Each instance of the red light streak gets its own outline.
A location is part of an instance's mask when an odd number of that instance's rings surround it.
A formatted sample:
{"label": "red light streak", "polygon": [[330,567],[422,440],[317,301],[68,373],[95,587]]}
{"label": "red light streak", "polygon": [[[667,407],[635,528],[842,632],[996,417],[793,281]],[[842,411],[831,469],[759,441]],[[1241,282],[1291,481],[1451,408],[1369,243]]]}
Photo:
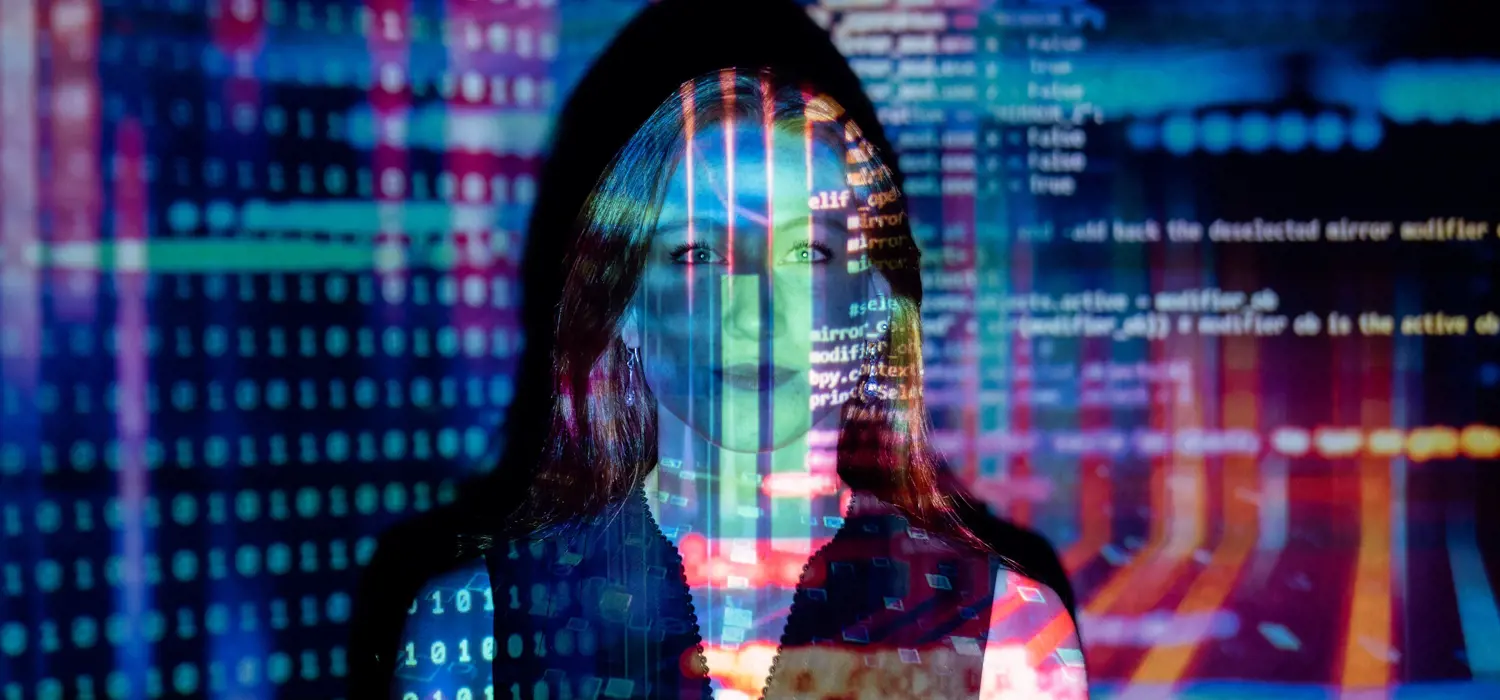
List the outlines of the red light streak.
{"label": "red light streak", "polygon": [[682,537],[677,546],[682,555],[688,585],[692,587],[727,586],[732,578],[740,579],[751,589],[775,586],[793,588],[798,584],[803,567],[816,549],[827,543],[829,537],[809,539],[799,538],[726,538],[712,540],[712,555],[708,540],[701,534],[689,534]]}
{"label": "red light streak", "polygon": [[840,487],[837,476],[833,474],[821,474],[790,472],[784,472],[767,475],[762,483],[762,492],[773,498],[809,498],[836,494]]}

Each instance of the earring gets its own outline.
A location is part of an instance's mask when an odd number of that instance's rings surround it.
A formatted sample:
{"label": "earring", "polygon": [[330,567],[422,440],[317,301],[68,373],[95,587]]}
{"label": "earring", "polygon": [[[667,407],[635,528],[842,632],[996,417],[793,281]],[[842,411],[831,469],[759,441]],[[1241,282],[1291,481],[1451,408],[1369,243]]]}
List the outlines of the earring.
{"label": "earring", "polygon": [[625,369],[627,386],[625,400],[627,406],[633,406],[636,398],[635,394],[636,388],[635,371],[638,363],[639,355],[638,347],[630,347]]}
{"label": "earring", "polygon": [[863,398],[868,401],[877,398],[880,393],[880,387],[878,378],[876,374],[874,358],[877,353],[874,344],[866,343],[861,376]]}

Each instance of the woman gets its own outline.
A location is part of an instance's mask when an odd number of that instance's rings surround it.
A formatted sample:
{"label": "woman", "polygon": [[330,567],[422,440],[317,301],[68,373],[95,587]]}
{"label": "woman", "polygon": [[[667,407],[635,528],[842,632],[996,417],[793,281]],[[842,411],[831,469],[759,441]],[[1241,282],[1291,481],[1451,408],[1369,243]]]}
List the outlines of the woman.
{"label": "woman", "polygon": [[[863,697],[989,697],[1008,688],[1071,697],[1083,693],[1081,657],[1070,617],[1053,589],[1016,573],[965,526],[927,443],[921,396],[918,257],[899,194],[899,174],[882,163],[883,138],[869,139],[843,104],[869,114],[862,95],[830,96],[780,70],[706,71],[666,92],[596,178],[574,220],[548,343],[550,406],[538,442],[535,470],[515,482],[515,506],[494,510],[470,548],[452,554],[412,597],[399,646],[370,653],[395,658],[389,697],[736,697],[818,697],[864,687]],[[826,505],[766,495],[777,474],[801,472],[827,446],[848,501]],[[763,572],[791,561],[793,570],[754,581],[713,567]],[[385,686],[356,676],[357,689]]]}

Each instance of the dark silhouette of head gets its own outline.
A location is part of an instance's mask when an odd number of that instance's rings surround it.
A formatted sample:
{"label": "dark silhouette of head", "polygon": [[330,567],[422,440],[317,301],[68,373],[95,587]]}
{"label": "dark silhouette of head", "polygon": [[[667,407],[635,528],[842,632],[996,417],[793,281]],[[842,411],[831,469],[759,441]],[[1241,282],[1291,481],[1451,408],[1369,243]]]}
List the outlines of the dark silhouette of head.
{"label": "dark silhouette of head", "polygon": [[[578,83],[561,110],[539,180],[537,198],[529,221],[521,282],[521,321],[526,343],[516,371],[516,391],[501,430],[504,451],[492,472],[459,493],[474,500],[468,510],[494,526],[494,519],[516,503],[495,503],[496,493],[520,499],[547,450],[552,404],[556,398],[555,331],[568,273],[565,262],[579,242],[579,216],[612,161],[665,100],[694,78],[727,68],[770,71],[783,84],[809,84],[838,104],[875,153],[891,154],[890,144],[858,79],[826,33],[798,4],[789,0],[666,0],[646,6],[612,41]],[[893,188],[900,189],[903,177],[894,166],[887,168]]]}
{"label": "dark silhouette of head", "polygon": [[[408,606],[428,577],[473,558],[504,537],[531,532],[527,517],[511,518],[527,500],[552,442],[558,392],[556,326],[569,276],[576,272],[580,214],[614,159],[664,101],[688,81],[721,69],[768,70],[783,85],[811,85],[839,105],[874,153],[885,155],[888,184],[899,191],[904,183],[889,142],[859,80],[825,31],[793,0],[663,0],[647,6],[616,37],[577,84],[560,113],[549,146],[528,228],[521,277],[521,324],[526,343],[516,371],[516,392],[497,436],[501,455],[491,471],[457,487],[458,502],[403,522],[382,534],[376,552],[362,577],[351,634],[351,697],[383,697],[395,663],[394,653]],[[947,494],[966,528],[1021,571],[1057,589],[1072,610],[1073,601],[1067,578],[1054,552],[1040,536],[990,516],[947,469],[936,469],[936,481],[922,491]],[[889,474],[859,446],[881,437],[866,405],[846,406],[840,440],[840,476],[857,488],[861,476]],[[911,266],[906,286],[908,298],[920,303],[920,272]],[[572,352],[611,354],[605,338],[606,348],[572,348]]]}
{"label": "dark silhouette of head", "polygon": [[[516,372],[516,392],[500,431],[501,455],[491,472],[460,488],[454,515],[461,530],[481,534],[459,546],[458,557],[472,546],[485,547],[492,536],[527,528],[509,517],[527,498],[548,445],[557,385],[555,334],[558,308],[563,301],[567,254],[579,243],[578,216],[612,161],[668,96],[696,77],[727,68],[766,69],[784,84],[811,85],[838,104],[874,152],[885,155],[890,185],[900,191],[905,178],[893,160],[893,148],[859,79],[826,32],[793,0],[664,0],[649,5],[628,23],[581,78],[558,116],[528,228],[522,278],[522,314],[525,347]],[[922,490],[946,494],[963,525],[955,529],[962,539],[972,542],[971,533],[1018,570],[1055,587],[1073,609],[1072,590],[1057,555],[1043,537],[993,516],[948,468],[936,468],[936,483]],[[857,483],[859,463],[844,463],[846,457],[870,453],[840,448],[841,476]],[[840,443],[860,441],[859,429],[872,423],[855,415],[840,437]],[[921,302],[919,279],[912,298]]]}

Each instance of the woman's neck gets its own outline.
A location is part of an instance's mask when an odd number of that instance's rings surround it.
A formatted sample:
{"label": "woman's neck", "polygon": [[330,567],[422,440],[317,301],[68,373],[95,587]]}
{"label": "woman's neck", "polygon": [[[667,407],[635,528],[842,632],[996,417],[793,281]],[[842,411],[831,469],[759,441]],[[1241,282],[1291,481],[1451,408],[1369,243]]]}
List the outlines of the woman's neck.
{"label": "woman's neck", "polygon": [[791,535],[804,530],[812,516],[810,498],[779,498],[767,493],[763,486],[775,474],[789,472],[807,474],[814,436],[805,435],[773,450],[757,453],[729,450],[713,443],[666,410],[659,411],[658,445],[659,463],[647,482],[647,499],[662,530],[678,535],[694,533],[712,540],[740,540]]}
{"label": "woman's neck", "polygon": [[832,532],[823,516],[839,514],[837,506],[805,494],[783,494],[764,488],[768,476],[791,472],[809,474],[808,459],[818,438],[808,435],[778,449],[762,453],[734,452],[715,445],[663,409],[658,416],[660,462],[647,481],[647,501],[660,529],[676,542],[683,557],[697,617],[704,639],[712,646],[738,647],[743,642],[775,644],[781,637],[795,586],[807,559]]}

